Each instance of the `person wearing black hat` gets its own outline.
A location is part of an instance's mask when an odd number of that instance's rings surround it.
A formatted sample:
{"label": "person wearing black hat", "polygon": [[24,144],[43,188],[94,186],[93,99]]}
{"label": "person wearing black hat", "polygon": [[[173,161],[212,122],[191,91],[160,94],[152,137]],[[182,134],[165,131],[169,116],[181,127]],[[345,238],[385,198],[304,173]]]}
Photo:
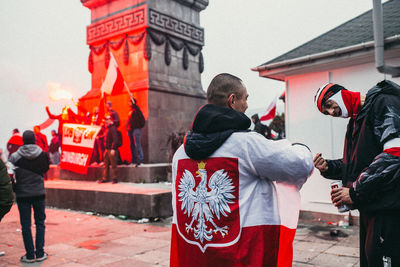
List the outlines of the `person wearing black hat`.
{"label": "person wearing black hat", "polygon": [[360,211],[360,266],[383,266],[385,261],[393,264],[388,266],[400,266],[400,227],[400,97],[400,86],[393,82],[384,80],[369,90],[366,96],[351,91],[338,84],[330,83],[320,88],[314,99],[318,109],[321,113],[335,117],[350,118],[346,132],[343,158],[336,160],[325,160],[319,152],[315,157],[314,162],[315,167],[320,170],[322,176],[329,179],[342,180],[343,187],[331,190],[332,203],[338,207],[345,205]]}
{"label": "person wearing black hat", "polygon": [[[22,136],[24,145],[19,148],[16,152],[11,155],[9,161],[14,166],[15,188],[16,199],[20,215],[20,220],[23,238],[26,254],[20,258],[21,262],[30,263],[35,261],[39,262],[47,259],[48,255],[44,252],[45,234],[45,198],[44,175],[49,169],[49,159],[46,153],[40,147],[35,144],[35,133],[27,129]],[[32,237],[31,226],[31,211],[33,207],[36,229],[36,234],[35,249]]]}

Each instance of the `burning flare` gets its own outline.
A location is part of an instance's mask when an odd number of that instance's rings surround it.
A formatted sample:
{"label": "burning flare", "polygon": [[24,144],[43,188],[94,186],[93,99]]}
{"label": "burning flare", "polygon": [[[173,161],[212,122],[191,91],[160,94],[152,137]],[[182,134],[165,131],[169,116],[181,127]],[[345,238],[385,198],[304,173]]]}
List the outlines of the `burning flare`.
{"label": "burning flare", "polygon": [[67,90],[61,86],[61,84],[53,82],[48,82],[47,85],[48,90],[49,94],[49,99],[53,101],[62,100],[71,100],[73,99],[73,95]]}

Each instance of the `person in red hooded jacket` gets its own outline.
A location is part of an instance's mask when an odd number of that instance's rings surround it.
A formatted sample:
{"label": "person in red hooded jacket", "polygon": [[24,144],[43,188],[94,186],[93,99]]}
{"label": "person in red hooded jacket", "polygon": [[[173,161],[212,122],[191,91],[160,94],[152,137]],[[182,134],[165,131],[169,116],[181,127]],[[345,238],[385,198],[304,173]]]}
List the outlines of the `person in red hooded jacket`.
{"label": "person in red hooded jacket", "polygon": [[8,140],[7,145],[8,155],[8,159],[11,155],[11,154],[17,151],[19,147],[23,145],[23,143],[22,136],[17,128],[16,128],[14,129],[13,129],[11,138]]}
{"label": "person in red hooded jacket", "polygon": [[36,140],[36,144],[45,152],[48,152],[48,141],[46,135],[42,134],[39,126],[34,126],[34,131]]}

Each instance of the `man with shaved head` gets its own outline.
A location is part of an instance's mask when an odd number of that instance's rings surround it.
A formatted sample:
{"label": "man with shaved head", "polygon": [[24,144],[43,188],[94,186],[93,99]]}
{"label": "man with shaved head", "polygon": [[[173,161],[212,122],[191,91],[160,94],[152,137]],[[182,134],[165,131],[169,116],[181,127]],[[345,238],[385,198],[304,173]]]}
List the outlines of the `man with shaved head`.
{"label": "man with shaved head", "polygon": [[296,227],[300,203],[298,190],[313,170],[312,155],[308,148],[301,144],[293,145],[288,140],[272,141],[255,132],[248,131],[252,121],[244,114],[247,108],[247,90],[241,79],[228,73],[223,73],[214,77],[207,90],[207,104],[201,107],[195,116],[191,129],[185,136],[184,143],[174,155],[172,166],[172,191],[173,217],[170,266],[290,266],[292,262],[292,244]]}

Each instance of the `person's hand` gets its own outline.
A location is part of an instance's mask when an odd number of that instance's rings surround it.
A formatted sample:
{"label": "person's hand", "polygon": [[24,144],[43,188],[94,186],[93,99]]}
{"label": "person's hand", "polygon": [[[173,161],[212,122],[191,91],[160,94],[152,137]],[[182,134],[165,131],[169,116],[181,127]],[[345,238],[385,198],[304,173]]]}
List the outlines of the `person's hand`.
{"label": "person's hand", "polygon": [[110,154],[113,156],[115,156],[116,152],[114,149],[111,149]]}
{"label": "person's hand", "polygon": [[323,158],[321,153],[317,153],[314,158],[314,166],[321,172],[326,172],[328,169],[328,165],[325,159]]}
{"label": "person's hand", "polygon": [[331,190],[331,199],[333,204],[337,207],[338,207],[342,206],[346,204],[351,207],[353,206],[353,202],[350,196],[349,192],[349,188],[342,187],[340,188],[335,188]]}

